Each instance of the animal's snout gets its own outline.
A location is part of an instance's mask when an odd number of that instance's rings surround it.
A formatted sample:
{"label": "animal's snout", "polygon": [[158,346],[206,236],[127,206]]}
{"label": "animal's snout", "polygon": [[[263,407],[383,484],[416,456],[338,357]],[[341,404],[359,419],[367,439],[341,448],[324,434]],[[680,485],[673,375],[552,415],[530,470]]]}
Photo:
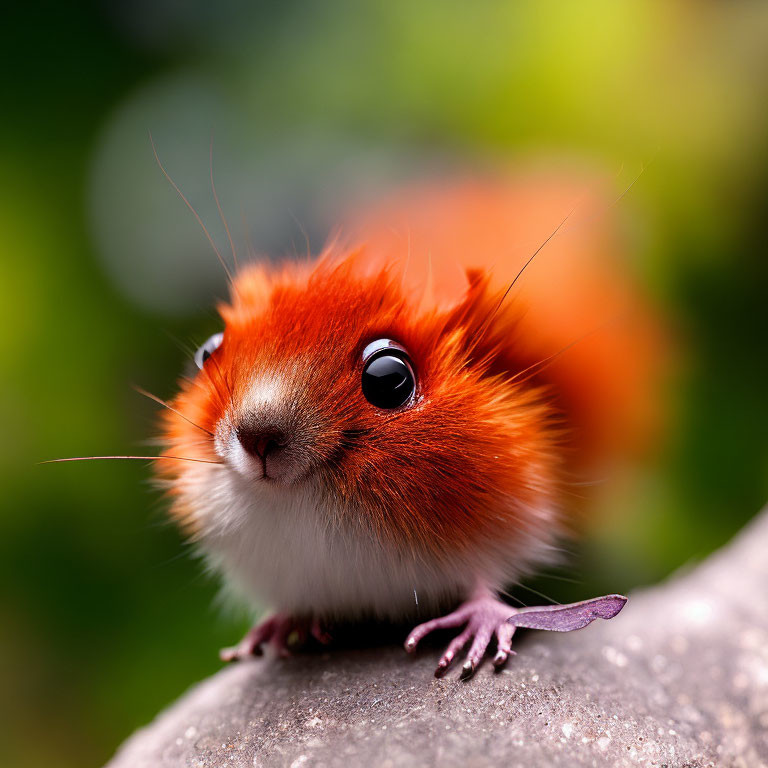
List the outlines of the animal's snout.
{"label": "animal's snout", "polygon": [[255,458],[265,462],[269,454],[273,456],[284,450],[289,441],[288,436],[284,430],[272,425],[262,425],[250,422],[237,428],[237,437],[244,450]]}
{"label": "animal's snout", "polygon": [[307,415],[300,399],[301,390],[278,380],[256,378],[251,389],[232,412],[220,422],[219,449],[223,458],[241,474],[250,479],[272,481],[283,484],[295,482],[308,474],[318,460],[317,440],[319,419]]}
{"label": "animal's snout", "polygon": [[256,471],[257,476],[263,479],[289,482],[304,471],[305,458],[301,440],[297,439],[296,430],[290,428],[284,421],[271,418],[266,413],[258,414],[251,413],[235,429],[235,436],[240,448],[240,455],[249,457],[249,461],[241,466],[248,475]]}

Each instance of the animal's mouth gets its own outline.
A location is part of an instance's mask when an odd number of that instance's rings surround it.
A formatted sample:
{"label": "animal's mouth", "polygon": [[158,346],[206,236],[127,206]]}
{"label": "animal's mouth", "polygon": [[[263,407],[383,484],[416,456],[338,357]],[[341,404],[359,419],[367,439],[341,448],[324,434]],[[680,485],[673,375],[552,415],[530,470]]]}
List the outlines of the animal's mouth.
{"label": "animal's mouth", "polygon": [[227,458],[227,462],[235,471],[251,480],[272,485],[289,485],[293,480],[297,469],[289,458],[285,456],[278,457],[262,456],[253,456],[235,449]]}
{"label": "animal's mouth", "polygon": [[273,482],[277,478],[270,476],[267,464],[268,453],[261,453],[254,457],[253,458],[253,463],[258,465],[260,461],[261,469],[261,475],[258,479],[268,482]]}
{"label": "animal's mouth", "polygon": [[266,465],[266,461],[264,461],[262,467],[261,476],[257,478],[260,481],[267,483],[275,484],[279,483],[279,478],[269,475]]}

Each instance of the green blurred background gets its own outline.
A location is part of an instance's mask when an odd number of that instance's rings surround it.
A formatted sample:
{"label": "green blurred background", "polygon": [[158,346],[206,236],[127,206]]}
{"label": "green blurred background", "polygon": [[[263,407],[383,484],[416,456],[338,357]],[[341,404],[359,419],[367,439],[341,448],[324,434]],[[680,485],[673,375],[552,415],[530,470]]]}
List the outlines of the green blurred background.
{"label": "green blurred background", "polygon": [[560,573],[535,584],[553,598],[565,599],[652,582],[719,546],[761,508],[768,488],[765,218],[768,183],[768,4],[696,2],[453,3],[446,0],[300,3],[123,1],[102,4],[15,4],[3,12],[0,171],[2,362],[2,514],[0,518],[0,680],[0,763],[4,766],[83,766],[104,763],[121,740],[194,681],[218,669],[216,649],[235,640],[246,624],[216,607],[216,589],[164,515],[143,462],[36,465],[50,457],[156,450],[144,442],[155,430],[156,408],[131,390],[132,382],[168,398],[192,348],[218,327],[211,308],[225,284],[203,236],[155,165],[147,136],[151,129],[164,163],[224,245],[210,194],[207,148],[213,131],[218,189],[239,241],[273,254],[304,250],[304,228],[316,250],[342,204],[376,187],[463,163],[495,166],[558,156],[630,182],[645,161],[653,161],[618,207],[650,289],[667,310],[679,344],[670,389],[671,425],[660,455],[636,471],[631,491],[615,490],[611,520],[591,535]]}

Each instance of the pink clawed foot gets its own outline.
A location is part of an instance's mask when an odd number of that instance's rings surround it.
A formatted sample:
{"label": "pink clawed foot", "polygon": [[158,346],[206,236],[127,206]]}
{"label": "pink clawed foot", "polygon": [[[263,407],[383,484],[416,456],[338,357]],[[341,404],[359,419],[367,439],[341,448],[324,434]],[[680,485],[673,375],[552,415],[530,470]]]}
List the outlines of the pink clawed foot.
{"label": "pink clawed foot", "polygon": [[415,650],[419,641],[435,630],[465,626],[462,632],[451,641],[438,663],[435,675],[440,676],[448,669],[457,654],[472,640],[461,675],[462,679],[471,676],[485,654],[492,637],[495,635],[497,648],[494,664],[499,668],[514,651],[511,650],[511,641],[516,627],[505,622],[514,610],[484,590],[475,597],[464,603],[454,612],[446,616],[431,620],[416,627],[410,634],[405,643],[406,650],[410,652]]}
{"label": "pink clawed foot", "polygon": [[511,648],[511,640],[517,627],[566,632],[582,628],[597,618],[611,619],[620,611],[626,602],[626,598],[620,595],[611,595],[571,604],[515,609],[502,602],[485,589],[479,589],[475,595],[452,613],[417,626],[409,635],[405,644],[406,651],[413,652],[422,638],[436,630],[464,626],[462,632],[453,639],[439,661],[434,675],[440,676],[448,669],[455,656],[472,640],[461,674],[462,680],[470,677],[481,662],[493,636],[496,641],[496,653],[492,662],[496,668],[502,667],[510,655],[516,654]]}
{"label": "pink clawed foot", "polygon": [[309,620],[296,618],[283,614],[275,614],[251,628],[241,641],[236,646],[222,649],[219,654],[222,661],[228,662],[262,654],[262,644],[269,643],[279,657],[288,657],[291,653],[288,644],[288,639],[295,634],[300,645],[306,638],[308,631],[320,644],[327,644],[332,640],[318,619]]}

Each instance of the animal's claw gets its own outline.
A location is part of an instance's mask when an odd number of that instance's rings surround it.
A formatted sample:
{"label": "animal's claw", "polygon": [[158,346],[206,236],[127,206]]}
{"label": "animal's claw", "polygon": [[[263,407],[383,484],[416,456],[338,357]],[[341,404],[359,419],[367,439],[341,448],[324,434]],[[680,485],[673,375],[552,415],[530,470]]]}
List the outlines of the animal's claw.
{"label": "animal's claw", "polygon": [[299,620],[284,614],[275,614],[251,628],[237,645],[229,648],[222,649],[219,655],[222,661],[228,662],[242,660],[249,657],[262,655],[262,646],[267,643],[271,645],[278,657],[286,657],[292,654],[289,645],[291,640],[300,641],[306,637],[307,627],[307,620]]}

